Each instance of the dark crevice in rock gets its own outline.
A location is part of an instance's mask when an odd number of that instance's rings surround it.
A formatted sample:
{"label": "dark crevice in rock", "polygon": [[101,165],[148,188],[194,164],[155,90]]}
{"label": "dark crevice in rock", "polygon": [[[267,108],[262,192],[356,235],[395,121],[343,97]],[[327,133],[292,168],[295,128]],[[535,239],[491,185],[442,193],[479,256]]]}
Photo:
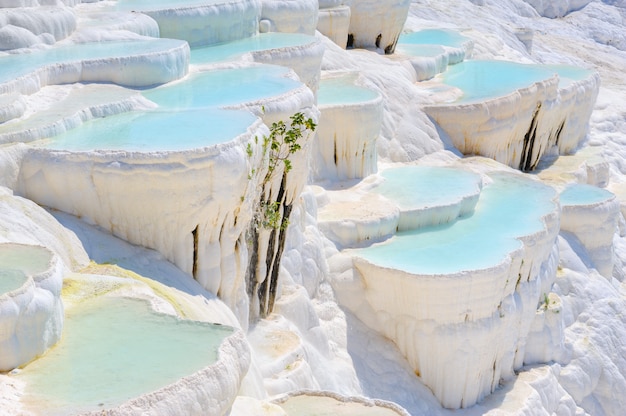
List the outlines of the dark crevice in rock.
{"label": "dark crevice in rock", "polygon": [[192,276],[197,279],[198,259],[199,239],[198,232],[198,228],[199,226],[197,225],[192,232],[193,244],[192,270]]}
{"label": "dark crevice in rock", "polygon": [[541,107],[541,103],[538,103],[535,110],[528,130],[524,137],[523,147],[522,152],[519,168],[520,170],[525,172],[530,171],[536,166],[537,161],[533,161],[533,150],[535,143],[537,128],[538,120],[538,115],[540,111]]}
{"label": "dark crevice in rock", "polygon": [[347,48],[353,48],[354,44],[354,34],[348,34],[347,43]]}

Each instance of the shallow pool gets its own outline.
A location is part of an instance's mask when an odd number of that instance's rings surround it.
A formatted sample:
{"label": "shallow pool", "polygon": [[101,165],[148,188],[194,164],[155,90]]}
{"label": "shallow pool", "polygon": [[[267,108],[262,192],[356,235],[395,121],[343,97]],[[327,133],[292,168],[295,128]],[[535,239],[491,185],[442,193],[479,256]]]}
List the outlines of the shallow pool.
{"label": "shallow pool", "polygon": [[445,54],[445,51],[441,46],[435,45],[406,44],[398,44],[396,48],[396,52],[399,53],[416,57],[436,57]]}
{"label": "shallow pool", "polygon": [[25,283],[29,276],[37,275],[49,269],[52,253],[43,247],[37,246],[6,243],[0,245],[0,295],[14,290],[19,288]]}
{"label": "shallow pool", "polygon": [[204,71],[192,74],[180,82],[169,84],[143,92],[142,94],[163,108],[179,109],[184,108],[197,108],[211,106],[225,106],[255,101],[265,98],[278,96],[303,85],[298,81],[288,77],[290,70],[284,67],[268,65],[262,65],[241,68]]}
{"label": "shallow pool", "polygon": [[361,86],[355,85],[352,76],[338,76],[321,80],[318,92],[318,104],[323,106],[327,105],[350,104],[371,101],[379,97],[377,92]]}
{"label": "shallow pool", "polygon": [[538,65],[523,64],[505,61],[489,60],[474,60],[472,61],[465,61],[450,67],[442,75],[444,83],[458,88],[463,91],[463,96],[457,102],[474,102],[504,96],[522,88],[530,87],[534,83],[549,79],[556,74],[555,70]]}
{"label": "shallow pool", "polygon": [[169,315],[155,314],[146,301],[127,298],[102,296],[84,301],[67,311],[62,340],[42,357],[26,366],[16,377],[26,382],[26,390],[22,400],[29,408],[38,409],[45,408],[48,415],[62,415],[107,409],[119,405],[128,400],[161,388],[212,364],[216,361],[218,348],[224,339],[233,333],[233,329],[228,327],[178,319]]}
{"label": "shallow pool", "polygon": [[0,56],[0,83],[4,83],[29,74],[38,69],[47,66],[88,60],[127,57],[163,51],[179,47],[186,42],[173,39],[151,39],[149,40],[141,40],[89,43],[57,46],[44,50],[36,51],[29,53]]}
{"label": "shallow pool", "polygon": [[265,33],[239,40],[210,46],[195,48],[191,49],[191,64],[198,64],[213,63],[230,60],[233,60],[242,55],[249,52],[291,47],[307,45],[316,41],[313,36],[295,33],[273,33]]}
{"label": "shallow pool", "polygon": [[561,206],[588,205],[596,204],[607,201],[615,198],[615,195],[609,191],[595,186],[584,184],[574,184],[576,185],[571,185],[561,192],[560,197]]}
{"label": "shallow pool", "polygon": [[544,228],[543,217],[556,209],[555,194],[553,189],[540,183],[508,174],[490,174],[494,181],[483,188],[479,201],[472,215],[450,224],[426,227],[418,230],[401,232],[387,241],[367,248],[354,250],[354,254],[382,267],[403,270],[410,273],[427,275],[450,274],[466,270],[478,270],[491,267],[501,262],[512,251],[522,246],[519,237],[529,235]]}
{"label": "shallow pool", "polygon": [[246,132],[248,128],[257,118],[247,111],[224,110],[216,108],[205,108],[192,110],[131,112],[98,119],[92,120],[62,134],[47,140],[41,145],[47,148],[58,150],[80,151],[101,150],[120,150],[146,152],[157,151],[180,151],[206,147],[229,141]]}
{"label": "shallow pool", "polygon": [[466,171],[452,168],[428,166],[404,166],[385,170],[380,175],[386,180],[380,185],[376,187],[371,191],[378,193],[395,202],[402,209],[414,209],[445,205],[459,200],[480,190],[481,180],[479,175]]}

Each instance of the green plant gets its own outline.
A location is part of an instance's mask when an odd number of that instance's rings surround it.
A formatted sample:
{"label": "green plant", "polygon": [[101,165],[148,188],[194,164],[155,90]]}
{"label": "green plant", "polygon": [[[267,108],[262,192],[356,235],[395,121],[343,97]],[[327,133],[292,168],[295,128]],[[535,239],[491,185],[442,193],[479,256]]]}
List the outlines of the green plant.
{"label": "green plant", "polygon": [[[291,156],[301,149],[301,139],[306,138],[315,131],[316,123],[310,118],[305,118],[304,113],[298,112],[291,116],[289,125],[283,121],[274,122],[270,127],[270,134],[263,137],[262,147],[264,155],[268,157],[268,166],[260,185],[262,193],[256,214],[256,223],[266,229],[285,229],[288,225],[288,218],[280,211],[282,201],[272,199],[268,187],[279,174],[285,175],[293,169]],[[253,154],[251,145],[249,142],[246,151],[250,158]],[[257,170],[253,168],[249,176],[253,176]],[[254,140],[258,144],[258,136]]]}

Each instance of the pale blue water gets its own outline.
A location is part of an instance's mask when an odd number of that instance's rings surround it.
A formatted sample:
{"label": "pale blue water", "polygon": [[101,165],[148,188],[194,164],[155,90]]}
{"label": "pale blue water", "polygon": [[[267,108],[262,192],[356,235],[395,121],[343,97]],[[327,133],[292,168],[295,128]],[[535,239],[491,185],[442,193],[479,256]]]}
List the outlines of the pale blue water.
{"label": "pale blue water", "polygon": [[254,101],[279,95],[303,86],[300,82],[286,77],[289,71],[286,67],[264,65],[244,68],[205,71],[192,74],[181,81],[173,84],[167,84],[157,88],[143,92],[144,96],[153,101],[163,108],[197,108],[211,106],[225,106]]}
{"label": "pale blue water", "polygon": [[26,282],[27,277],[41,273],[47,270],[50,264],[52,254],[46,249],[42,247],[36,246],[13,244],[0,244],[0,295],[19,288]]}
{"label": "pale blue water", "polygon": [[44,66],[65,63],[79,62],[85,60],[89,60],[131,56],[168,50],[180,46],[186,42],[172,39],[151,39],[149,40],[141,40],[91,43],[59,46],[44,50],[23,54],[0,56],[0,83],[7,82],[26,75]]}
{"label": "pale blue water", "polygon": [[449,67],[447,71],[443,73],[443,81],[447,84],[461,89],[465,95],[457,102],[473,102],[507,95],[519,89],[531,86],[533,83],[551,78],[557,71],[537,65],[513,63],[515,62],[491,60],[474,60],[472,61],[465,61]]}
{"label": "pale blue water", "polygon": [[403,209],[408,209],[420,207],[437,206],[459,200],[475,190],[481,182],[480,176],[467,171],[443,167],[419,166],[405,166],[385,170],[380,174],[386,179],[382,184],[372,189],[372,191],[378,193],[395,202]]}
{"label": "pale blue water", "polygon": [[561,206],[589,205],[606,201],[613,199],[615,195],[609,191],[595,186],[584,184],[574,184],[576,185],[571,185],[561,192],[560,197]]}
{"label": "pale blue water", "polygon": [[398,45],[411,44],[436,45],[440,45],[454,47],[461,47],[464,43],[470,39],[453,30],[443,29],[426,29],[415,32],[401,34],[398,41]]}
{"label": "pale blue water", "polygon": [[0,295],[7,293],[22,287],[28,278],[23,271],[9,268],[0,268]]}
{"label": "pale blue water", "polygon": [[205,147],[229,141],[246,132],[248,127],[257,119],[251,113],[244,111],[224,110],[216,108],[205,108],[192,110],[131,112],[93,120],[67,132],[49,139],[43,146],[51,149],[77,151],[101,150],[152,151],[178,151]]}
{"label": "pale blue water", "polygon": [[565,87],[571,84],[572,82],[582,80],[587,78],[593,74],[593,71],[573,66],[565,65],[543,65],[543,67],[547,69],[557,73],[559,76],[559,87]]}
{"label": "pale blue water", "polygon": [[406,44],[398,44],[396,48],[397,52],[402,54],[419,57],[419,56],[426,57],[435,57],[444,54],[445,50],[441,46],[435,45]]}
{"label": "pale blue water", "polygon": [[119,10],[128,11],[149,11],[170,9],[183,8],[190,8],[190,7],[225,3],[224,0],[118,0],[115,7]]}
{"label": "pale blue water", "polygon": [[315,37],[307,35],[294,33],[265,33],[236,41],[215,45],[191,49],[191,64],[197,64],[212,63],[234,59],[248,52],[298,46],[309,44],[315,41]]}
{"label": "pale blue water", "polygon": [[318,105],[344,104],[350,104],[370,101],[380,97],[377,92],[364,87],[355,85],[350,77],[331,77],[333,78],[321,79],[318,92]]}
{"label": "pale blue water", "polygon": [[512,251],[522,246],[517,238],[542,230],[544,226],[541,217],[557,209],[553,199],[556,193],[552,188],[530,180],[507,174],[490,174],[494,182],[484,187],[473,215],[452,224],[433,226],[417,230],[402,232],[386,241],[367,248],[354,250],[354,254],[382,267],[401,270],[411,273],[429,275],[450,274],[465,270],[484,269],[498,264]]}
{"label": "pale blue water", "polygon": [[119,297],[98,297],[84,302],[66,311],[63,336],[60,342],[42,357],[26,366],[17,376],[27,383],[25,395],[22,399],[25,403],[46,408],[46,415],[63,415],[105,409],[119,405],[128,400],[161,388],[216,362],[218,348],[224,339],[233,333],[233,328],[192,321],[181,320],[168,315],[158,315],[153,312],[146,301]]}

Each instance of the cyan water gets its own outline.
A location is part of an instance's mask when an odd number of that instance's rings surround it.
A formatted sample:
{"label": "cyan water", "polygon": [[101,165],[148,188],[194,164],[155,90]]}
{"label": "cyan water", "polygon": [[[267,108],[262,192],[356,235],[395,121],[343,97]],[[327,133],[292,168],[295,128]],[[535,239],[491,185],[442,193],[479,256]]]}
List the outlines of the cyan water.
{"label": "cyan water", "polygon": [[612,199],[616,196],[609,191],[595,186],[584,184],[575,184],[567,187],[560,194],[560,201],[562,206],[590,205],[607,201]]}
{"label": "cyan water", "polygon": [[16,376],[27,383],[26,391],[22,401],[30,407],[45,409],[46,415],[63,415],[102,410],[119,405],[128,400],[161,388],[212,364],[216,361],[218,348],[224,339],[233,333],[233,329],[229,327],[178,319],[172,316],[154,313],[146,301],[137,299],[101,296],[83,302],[67,310],[62,338],[60,342],[39,359],[30,363]]}
{"label": "cyan water", "polygon": [[449,67],[447,71],[443,73],[443,81],[447,84],[463,90],[463,97],[457,102],[472,102],[490,99],[507,95],[519,89],[529,87],[534,83],[549,79],[555,75],[555,71],[539,65],[523,64],[505,61],[491,60],[474,60],[462,62]]}
{"label": "cyan water", "polygon": [[386,241],[367,248],[354,250],[354,254],[382,267],[401,270],[414,274],[431,275],[451,274],[467,270],[479,270],[488,268],[501,263],[509,253],[521,247],[521,243],[518,238],[540,231],[545,227],[542,218],[556,209],[555,192],[552,188],[517,175],[496,173],[491,175],[493,182],[484,187],[474,213],[451,224],[433,226],[400,233]]}
{"label": "cyan water", "polygon": [[26,281],[28,277],[41,273],[47,270],[50,264],[51,258],[51,253],[46,249],[42,247],[36,246],[13,244],[0,244],[0,295],[12,291],[21,287]]}
{"label": "cyan water", "polygon": [[396,52],[403,54],[418,57],[434,57],[445,54],[444,48],[440,46],[436,45],[407,44],[398,44],[396,48]]}
{"label": "cyan water", "polygon": [[29,53],[5,55],[0,57],[0,83],[4,83],[29,74],[38,69],[49,65],[53,65],[76,62],[87,60],[134,56],[143,54],[169,50],[185,43],[184,41],[171,39],[149,39],[141,40],[91,43],[57,46],[48,49],[35,51]]}
{"label": "cyan water", "polygon": [[191,64],[198,64],[215,63],[223,61],[233,60],[244,54],[250,52],[306,45],[315,41],[314,37],[307,35],[295,33],[281,33],[273,32],[271,33],[265,33],[239,40],[205,47],[195,48],[191,50]]}
{"label": "cyan water", "polygon": [[288,77],[290,70],[284,67],[268,65],[259,65],[250,67],[205,71],[191,74],[182,81],[161,86],[151,90],[144,91],[143,95],[163,108],[181,109],[186,108],[197,108],[213,106],[224,106],[256,101],[262,99],[281,95],[302,86],[300,82]]}
{"label": "cyan water", "polygon": [[51,149],[75,151],[108,150],[119,150],[145,152],[168,151],[180,151],[206,147],[229,141],[246,132],[248,128],[257,118],[247,111],[224,110],[217,108],[202,108],[176,111],[168,110],[159,110],[125,113],[89,121],[76,128],[48,140],[43,146]]}
{"label": "cyan water", "polygon": [[412,44],[431,45],[440,45],[452,47],[461,47],[466,42],[470,40],[470,39],[453,30],[445,29],[425,29],[419,31],[401,34],[398,40],[398,45]]}
{"label": "cyan water", "polygon": [[558,74],[559,76],[559,87],[565,87],[569,85],[573,82],[585,79],[589,77],[593,72],[593,71],[585,69],[578,67],[567,65],[543,65],[543,67]]}
{"label": "cyan water", "polygon": [[481,183],[481,179],[479,175],[467,171],[452,168],[431,166],[405,166],[385,170],[379,174],[384,178],[384,182],[371,190],[380,194],[393,201],[402,209],[414,209],[420,207],[442,206],[460,200],[464,197],[474,194]]}
{"label": "cyan water", "polygon": [[321,79],[318,92],[318,105],[325,105],[352,104],[371,101],[379,97],[378,92],[354,84],[352,77],[348,76],[339,76],[323,79]]}

